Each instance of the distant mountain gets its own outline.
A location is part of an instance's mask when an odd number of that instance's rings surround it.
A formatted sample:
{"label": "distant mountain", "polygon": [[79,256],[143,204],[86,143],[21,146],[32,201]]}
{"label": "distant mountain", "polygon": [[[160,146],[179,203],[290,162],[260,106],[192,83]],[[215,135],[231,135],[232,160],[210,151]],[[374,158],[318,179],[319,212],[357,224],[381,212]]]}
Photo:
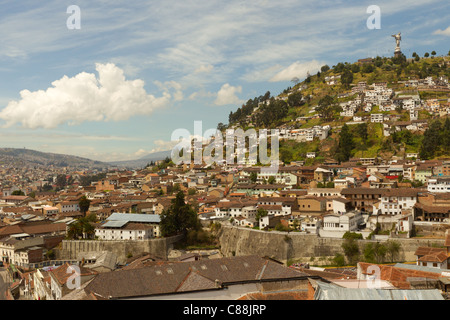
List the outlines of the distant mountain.
{"label": "distant mountain", "polygon": [[167,157],[171,158],[171,150],[165,150],[167,151],[162,151],[158,152],[150,153],[138,159],[141,160],[148,160],[152,161],[163,160]]}
{"label": "distant mountain", "polygon": [[42,152],[28,149],[10,148],[0,148],[0,165],[8,165],[16,167],[26,167],[45,166],[64,167],[94,169],[100,169],[110,167],[108,163],[93,160],[76,156],[61,154]]}
{"label": "distant mountain", "polygon": [[120,168],[126,168],[131,169],[142,168],[152,161],[164,160],[167,157],[171,158],[171,150],[166,150],[168,151],[162,151],[158,152],[150,153],[136,160],[118,161],[111,162],[109,163]]}

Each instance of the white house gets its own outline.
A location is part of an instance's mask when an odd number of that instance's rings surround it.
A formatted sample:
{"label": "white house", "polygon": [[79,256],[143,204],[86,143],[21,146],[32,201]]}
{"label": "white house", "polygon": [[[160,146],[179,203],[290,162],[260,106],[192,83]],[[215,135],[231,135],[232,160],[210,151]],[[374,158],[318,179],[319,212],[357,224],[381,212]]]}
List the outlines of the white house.
{"label": "white house", "polygon": [[103,240],[144,240],[152,238],[154,233],[153,226],[149,225],[136,223],[125,221],[108,221],[100,227],[95,228],[95,235],[98,239]]}
{"label": "white house", "polygon": [[363,218],[360,211],[353,212],[349,212],[344,214],[328,214],[323,217],[323,231],[341,231],[345,232],[349,231],[354,231],[358,229],[359,225],[363,223]]}
{"label": "white house", "polygon": [[79,211],[80,209],[78,201],[65,201],[58,203],[56,206],[62,213],[67,212]]}
{"label": "white house", "polygon": [[374,114],[371,114],[370,119],[371,122],[374,123],[382,123],[384,120],[384,114],[378,113]]}
{"label": "white house", "polygon": [[402,213],[402,211],[408,210],[413,208],[417,201],[418,190],[414,189],[404,188],[388,188],[383,190],[380,201],[379,210],[375,210],[374,214],[391,215],[398,215]]}
{"label": "white house", "polygon": [[445,193],[450,192],[450,177],[428,177],[428,181],[427,190],[432,193]]}

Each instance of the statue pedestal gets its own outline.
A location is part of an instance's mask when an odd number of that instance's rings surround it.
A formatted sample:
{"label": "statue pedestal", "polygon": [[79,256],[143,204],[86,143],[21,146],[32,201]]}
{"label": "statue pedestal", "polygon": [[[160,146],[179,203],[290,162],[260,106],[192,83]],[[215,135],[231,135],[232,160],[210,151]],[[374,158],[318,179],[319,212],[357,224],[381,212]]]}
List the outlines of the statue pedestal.
{"label": "statue pedestal", "polygon": [[398,57],[402,56],[402,53],[399,47],[398,49],[396,48],[394,52],[394,57]]}

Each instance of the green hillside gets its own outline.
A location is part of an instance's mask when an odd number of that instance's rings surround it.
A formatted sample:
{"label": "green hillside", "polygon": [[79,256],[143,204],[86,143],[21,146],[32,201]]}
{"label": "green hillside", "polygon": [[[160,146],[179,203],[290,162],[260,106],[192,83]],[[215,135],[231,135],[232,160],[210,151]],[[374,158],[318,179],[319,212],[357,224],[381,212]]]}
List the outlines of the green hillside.
{"label": "green hillside", "polygon": [[[310,128],[317,125],[321,126],[330,125],[332,129],[327,139],[321,140],[316,139],[312,142],[299,142],[284,140],[280,142],[280,158],[287,163],[297,160],[305,160],[306,152],[317,152],[317,157],[313,160],[308,158],[307,163],[320,162],[327,158],[336,158],[343,154],[339,150],[340,131],[343,125],[353,120],[349,117],[341,117],[339,103],[349,101],[355,98],[356,94],[352,94],[352,87],[363,81],[369,86],[374,83],[387,82],[387,87],[393,89],[396,96],[409,95],[419,95],[422,100],[431,99],[439,99],[446,104],[450,96],[449,92],[438,88],[431,90],[417,90],[417,88],[405,86],[405,81],[424,79],[428,77],[436,78],[443,76],[450,78],[450,57],[419,57],[414,54],[415,58],[409,60],[404,57],[394,58],[379,57],[372,59],[372,63],[339,63],[331,68],[324,65],[316,75],[308,75],[306,79],[287,88],[276,97],[270,95],[270,92],[249,100],[234,112],[230,112],[228,126],[219,125],[220,129],[237,126],[246,130],[251,127],[256,129],[267,128]],[[393,155],[402,156],[407,152],[421,153],[423,158],[430,158],[450,156],[448,148],[444,145],[434,152],[424,152],[424,138],[428,139],[426,134],[416,133],[406,130],[384,137],[382,124],[368,122],[364,128],[359,125],[348,125],[349,129],[351,150],[346,154],[352,157],[380,157],[389,158]],[[387,114],[398,115],[398,121],[410,121],[409,113],[399,108],[394,111],[381,112]],[[425,110],[420,110],[418,119],[428,119],[429,125],[438,120]],[[356,115],[369,116],[373,113],[380,113],[377,105],[368,113],[361,109],[357,110]],[[327,84],[327,77],[337,76],[341,77],[335,85]],[[440,118],[440,128],[446,128],[445,119]],[[363,140],[361,132],[368,135]],[[442,139],[447,139],[443,130]],[[308,119],[298,119],[300,117]]]}

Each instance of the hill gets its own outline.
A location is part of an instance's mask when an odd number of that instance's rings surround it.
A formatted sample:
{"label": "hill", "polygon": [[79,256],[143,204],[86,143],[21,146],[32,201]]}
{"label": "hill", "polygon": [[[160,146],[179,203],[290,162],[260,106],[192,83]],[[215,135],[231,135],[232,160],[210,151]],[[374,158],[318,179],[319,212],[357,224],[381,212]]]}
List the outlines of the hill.
{"label": "hill", "polygon": [[99,169],[106,168],[110,166],[109,164],[102,162],[76,156],[62,154],[48,153],[27,149],[9,148],[0,148],[0,165],[19,167],[36,167],[43,166],[66,167],[76,168]]}
{"label": "hill", "polygon": [[121,161],[110,162],[111,164],[120,168],[133,169],[142,168],[146,166],[148,164],[153,161],[163,160],[167,157],[171,158],[171,150],[167,150],[169,151],[162,151],[158,152],[150,153],[138,159],[133,160]]}
{"label": "hill", "polygon": [[[291,140],[280,140],[280,159],[287,163],[296,160],[305,160],[309,163],[322,161],[326,158],[337,158],[341,128],[346,124],[350,126],[352,147],[346,157],[380,157],[388,159],[393,155],[403,156],[407,153],[420,153],[423,143],[425,129],[412,131],[412,134],[407,134],[403,131],[386,135],[383,130],[383,123],[374,123],[370,121],[370,114],[381,113],[386,117],[389,125],[401,121],[406,122],[411,120],[409,111],[400,104],[388,111],[380,104],[374,103],[367,111],[363,91],[354,90],[362,83],[367,89],[374,84],[383,83],[393,92],[388,101],[393,105],[395,99],[400,97],[417,96],[423,101],[435,98],[444,110],[450,98],[450,87],[447,82],[450,77],[450,57],[420,57],[414,54],[414,59],[408,59],[404,56],[396,58],[378,57],[352,63],[343,62],[331,67],[324,65],[316,75],[309,75],[301,82],[293,78],[294,86],[287,88],[277,96],[271,96],[269,91],[264,95],[250,99],[235,111],[230,113],[227,127],[221,123],[217,127],[222,129],[240,127],[245,130],[250,129],[274,128],[291,130],[312,128],[316,126],[331,126],[327,139],[302,142]],[[356,104],[354,115],[364,118],[365,126],[353,121],[353,117],[342,115],[343,104],[352,103],[362,96],[362,102]],[[418,113],[418,119],[431,123],[438,119],[442,119],[442,114],[430,112],[427,108],[421,108]],[[438,82],[433,85],[417,85],[417,83],[425,83],[430,78]],[[316,152],[316,159],[306,159],[306,152]],[[433,155],[450,156],[446,149]],[[368,135],[361,140],[361,132]],[[415,85],[410,84],[415,81]]]}

